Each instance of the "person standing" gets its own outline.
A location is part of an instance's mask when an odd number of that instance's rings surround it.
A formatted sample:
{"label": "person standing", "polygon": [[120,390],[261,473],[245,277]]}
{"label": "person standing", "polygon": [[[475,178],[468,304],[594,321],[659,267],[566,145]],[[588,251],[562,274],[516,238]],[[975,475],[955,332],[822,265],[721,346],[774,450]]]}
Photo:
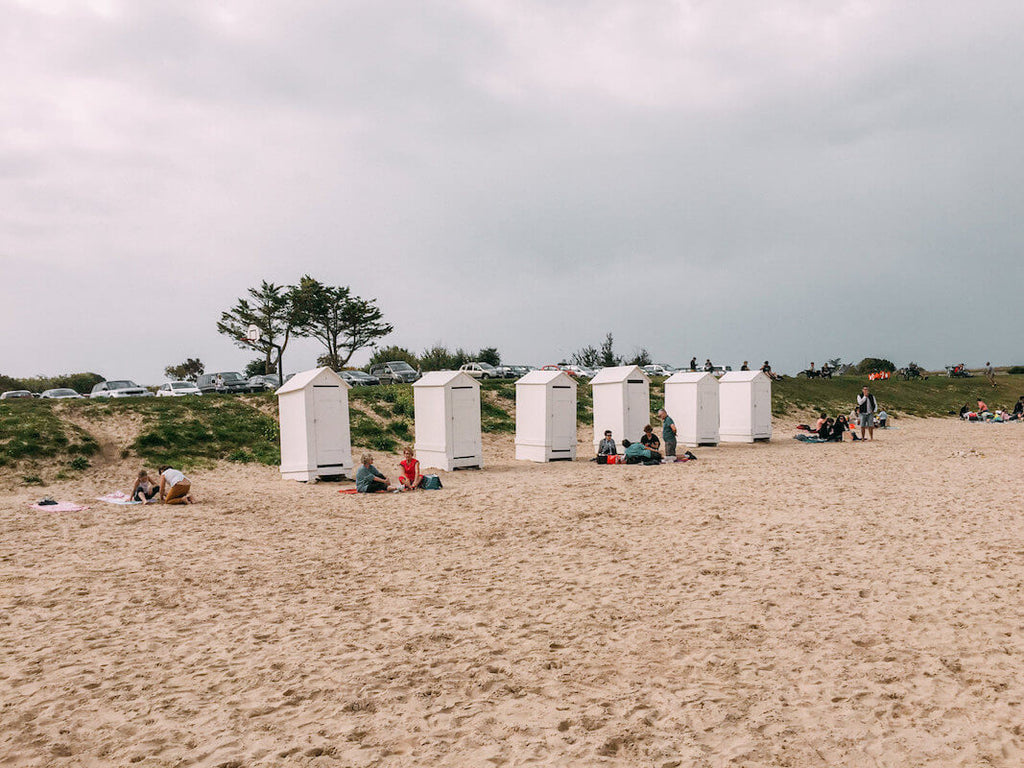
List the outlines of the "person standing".
{"label": "person standing", "polygon": [[861,439],[865,440],[865,432],[867,432],[867,439],[873,440],[874,420],[874,415],[878,409],[876,399],[870,392],[868,387],[864,386],[862,390],[862,394],[857,397],[857,409],[861,434]]}
{"label": "person standing", "polygon": [[694,372],[697,371],[697,360],[696,356],[691,357],[690,366],[690,371]]}
{"label": "person standing", "polygon": [[677,445],[677,429],[673,419],[668,415],[666,410],[663,408],[656,413],[663,420],[662,429],[663,433],[662,437],[662,441],[664,445],[664,454],[666,458],[675,458]]}
{"label": "person standing", "polygon": [[748,361],[744,360],[743,363],[740,368],[740,371],[749,371],[749,366]]}
{"label": "person standing", "polygon": [[994,373],[994,369],[990,362],[986,362],[985,375],[986,378],[993,388],[997,386],[995,380]]}

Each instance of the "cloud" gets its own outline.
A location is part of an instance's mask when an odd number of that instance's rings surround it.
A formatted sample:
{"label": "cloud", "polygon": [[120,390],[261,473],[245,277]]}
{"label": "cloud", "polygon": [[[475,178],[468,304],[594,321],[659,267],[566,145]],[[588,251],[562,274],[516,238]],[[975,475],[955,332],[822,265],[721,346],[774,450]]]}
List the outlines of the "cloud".
{"label": "cloud", "polygon": [[[14,3],[0,35],[0,266],[0,320],[25,328],[4,353],[4,373],[31,373],[84,368],[156,382],[164,365],[197,354],[214,367],[239,367],[247,357],[213,330],[219,312],[263,278],[288,283],[308,272],[378,299],[397,331],[389,341],[420,349],[439,340],[454,346],[498,345],[508,359],[545,363],[614,332],[622,347],[646,346],[669,363],[710,356],[726,362],[769,357],[783,370],[826,356],[876,354],[938,366],[953,358],[1005,358],[996,320],[1012,322],[1021,240],[1015,217],[1021,206],[1021,7],[1006,1],[940,7],[918,3],[516,3],[478,1],[454,3],[136,3]],[[316,348],[299,345],[294,365],[310,365]],[[57,310],[37,311],[40,294]]]}

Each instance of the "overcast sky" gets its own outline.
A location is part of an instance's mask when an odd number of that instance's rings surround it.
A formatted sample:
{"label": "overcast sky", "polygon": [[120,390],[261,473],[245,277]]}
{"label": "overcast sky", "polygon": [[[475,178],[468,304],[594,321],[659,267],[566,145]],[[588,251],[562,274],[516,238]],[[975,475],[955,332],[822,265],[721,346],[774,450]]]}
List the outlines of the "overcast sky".
{"label": "overcast sky", "polygon": [[[396,331],[385,341],[420,351],[436,342],[472,349],[496,345],[507,362],[549,364],[613,331],[620,353],[646,346],[657,361],[681,364],[694,355],[729,364],[770,359],[777,370],[794,371],[829,357],[885,356],[897,363],[1022,363],[1024,154],[1024,2],[952,2],[572,2],[480,0],[441,2],[145,2],[141,0],[0,0],[0,372],[17,376],[87,370],[151,384],[163,380],[163,366],[199,356],[210,370],[240,369],[251,357],[214,330],[219,313],[263,279],[290,284],[306,273],[376,299]],[[311,367],[319,350],[308,341],[286,352],[286,372]]]}

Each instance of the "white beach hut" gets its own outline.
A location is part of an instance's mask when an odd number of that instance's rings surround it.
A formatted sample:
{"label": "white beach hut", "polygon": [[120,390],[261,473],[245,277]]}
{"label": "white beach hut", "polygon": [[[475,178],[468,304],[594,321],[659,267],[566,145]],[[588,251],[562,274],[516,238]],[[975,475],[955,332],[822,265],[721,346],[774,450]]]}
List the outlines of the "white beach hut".
{"label": "white beach hut", "polygon": [[577,404],[577,384],[572,377],[561,371],[548,371],[538,370],[526,374],[516,382],[516,424],[515,459],[542,462],[563,459],[571,460],[576,458],[577,438],[576,422]]}
{"label": "white beach hut", "polygon": [[665,381],[665,409],[676,425],[678,442],[691,447],[702,445],[717,445],[719,441],[719,381],[710,372],[676,372]]}
{"label": "white beach hut", "polygon": [[321,476],[353,475],[348,398],[349,385],[330,368],[323,367],[298,373],[277,390],[280,426],[281,474],[286,479],[309,481]]}
{"label": "white beach hut", "polygon": [[650,380],[641,368],[634,366],[605,367],[591,379],[593,402],[594,440],[595,452],[605,430],[610,429],[616,442],[620,444],[623,438],[638,442],[645,426],[650,423]]}
{"label": "white beach hut", "polygon": [[480,384],[468,374],[456,371],[437,371],[426,373],[413,384],[415,417],[415,455],[424,468],[431,467],[447,470],[463,467],[483,467],[482,452]]}
{"label": "white beach hut", "polygon": [[738,371],[724,374],[719,380],[719,401],[720,405],[719,428],[721,442],[753,442],[757,440],[770,440],[772,431],[771,418],[771,380],[761,371]]}

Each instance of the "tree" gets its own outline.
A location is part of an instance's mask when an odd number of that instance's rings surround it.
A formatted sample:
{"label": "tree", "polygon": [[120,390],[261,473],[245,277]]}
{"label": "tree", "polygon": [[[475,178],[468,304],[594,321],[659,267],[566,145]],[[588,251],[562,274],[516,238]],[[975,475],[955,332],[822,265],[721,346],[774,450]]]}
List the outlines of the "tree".
{"label": "tree", "polygon": [[596,348],[592,346],[585,346],[572,355],[572,363],[576,365],[588,368],[600,367],[600,354]]}
{"label": "tree", "polygon": [[256,358],[248,363],[245,367],[244,372],[245,376],[250,378],[257,375],[275,374],[276,372],[272,366],[268,370],[265,359],[261,358]]}
{"label": "tree", "polygon": [[651,357],[647,349],[642,347],[634,352],[634,357],[629,362],[630,365],[644,366],[652,363]]}
{"label": "tree", "polygon": [[[217,325],[218,332],[230,337],[237,347],[258,351],[264,355],[265,370],[269,371],[275,368],[272,358],[276,352],[276,371],[283,372],[283,354],[295,327],[295,318],[293,296],[295,290],[286,286],[276,285],[263,280],[260,287],[247,290],[251,300],[240,298],[235,306],[221,314],[221,318]],[[253,325],[259,329],[260,338],[254,341],[247,338],[248,328]]]}
{"label": "tree", "polygon": [[496,347],[488,347],[480,350],[477,356],[477,361],[487,363],[493,366],[499,366],[501,363],[500,355]]}
{"label": "tree", "polygon": [[177,365],[167,366],[164,370],[167,377],[171,379],[195,382],[204,373],[205,367],[201,360],[197,359],[189,358],[186,361]]}
{"label": "tree", "polygon": [[328,286],[306,274],[292,293],[296,334],[315,339],[325,346],[326,353],[317,361],[336,370],[344,368],[355,353],[361,349],[374,346],[377,339],[383,338],[393,331],[393,327],[383,321],[383,314],[372,299],[368,300],[353,295],[348,286]]}
{"label": "tree", "polygon": [[419,361],[422,371],[453,370],[459,367],[454,364],[454,355],[445,347],[439,343],[425,350],[420,354]]}
{"label": "tree", "polygon": [[419,367],[419,361],[414,353],[406,349],[399,346],[392,345],[387,347],[378,348],[371,357],[369,361],[368,366],[395,361],[404,361],[414,368]]}
{"label": "tree", "polygon": [[601,367],[612,367],[621,365],[623,361],[621,357],[615,355],[613,349],[613,334],[608,332],[605,339],[602,343],[600,349],[600,355],[599,362]]}
{"label": "tree", "polygon": [[864,358],[857,366],[857,372],[860,374],[865,374],[881,372],[887,372],[891,373],[895,371],[896,367],[894,363],[884,358]]}

